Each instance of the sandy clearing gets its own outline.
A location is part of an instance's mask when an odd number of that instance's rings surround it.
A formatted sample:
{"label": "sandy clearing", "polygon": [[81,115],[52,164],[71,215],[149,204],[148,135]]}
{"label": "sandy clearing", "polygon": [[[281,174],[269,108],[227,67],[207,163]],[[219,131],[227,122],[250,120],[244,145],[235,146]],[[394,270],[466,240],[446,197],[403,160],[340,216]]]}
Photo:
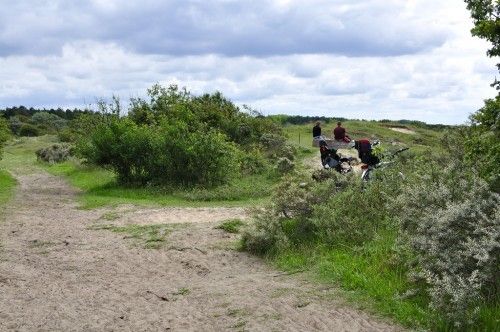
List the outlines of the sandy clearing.
{"label": "sandy clearing", "polygon": [[136,224],[140,225],[161,224],[194,223],[214,223],[232,219],[240,219],[244,220],[248,218],[248,214],[244,208],[234,207],[225,207],[179,208],[176,207],[143,209],[129,205],[125,205],[109,212],[106,208],[102,218],[106,219],[106,215],[110,213],[117,218],[113,218],[113,224],[121,225]]}
{"label": "sandy clearing", "polygon": [[394,131],[406,134],[416,134],[416,132],[412,130],[406,128],[394,127],[390,127],[388,128]]}
{"label": "sandy clearing", "polygon": [[118,234],[103,230],[90,230],[89,226],[102,221],[105,210],[78,210],[75,201],[76,191],[59,178],[44,173],[17,176],[19,184],[15,198],[7,208],[4,222],[0,226],[0,243],[4,246],[0,252],[0,331],[230,331],[239,330],[264,331],[396,331],[401,329],[345,305],[337,298],[335,290],[310,284],[300,275],[285,275],[269,267],[256,257],[229,249],[237,237],[213,228],[217,222],[230,215],[244,217],[241,209],[141,209],[129,207],[111,212],[118,214],[117,220],[124,223],[173,222],[176,218],[187,225],[173,231],[168,238],[168,244],[160,250],[149,250],[134,246],[132,241]]}

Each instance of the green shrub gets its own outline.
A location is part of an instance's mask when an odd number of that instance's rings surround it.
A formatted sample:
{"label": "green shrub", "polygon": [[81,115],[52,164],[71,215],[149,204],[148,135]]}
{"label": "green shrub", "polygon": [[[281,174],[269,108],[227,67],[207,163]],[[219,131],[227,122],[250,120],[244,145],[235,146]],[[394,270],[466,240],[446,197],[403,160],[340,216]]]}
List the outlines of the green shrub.
{"label": "green shrub", "polygon": [[500,273],[498,267],[500,263],[500,196],[490,191],[487,184],[472,173],[468,172],[465,165],[456,162],[443,169],[438,165],[426,164],[426,171],[420,178],[405,185],[395,204],[395,210],[399,216],[401,230],[400,243],[410,260],[408,265],[415,281],[423,282],[427,286],[425,289],[431,300],[430,306],[456,326],[460,328],[473,323],[476,318],[479,305],[485,301],[494,301],[500,288]]}
{"label": "green shrub", "polygon": [[[117,173],[120,183],[154,184],[190,186],[197,185],[206,188],[224,184],[237,176],[263,173],[272,166],[266,158],[286,157],[292,161],[295,150],[282,144],[285,140],[281,131],[273,122],[253,114],[243,113],[231,102],[218,93],[193,96],[185,89],[178,89],[176,85],[165,88],[155,85],[149,90],[150,102],[140,99],[132,99],[128,116],[120,117],[120,106],[117,100],[109,106],[101,102],[100,106],[101,112],[94,114],[83,114],[71,127],[76,136],[77,152],[90,163],[110,168]],[[261,144],[260,138],[272,131],[274,139],[281,142],[281,150],[265,151],[266,147]],[[275,151],[281,151],[278,156]]]}
{"label": "green shrub", "polygon": [[275,251],[289,247],[290,243],[288,238],[283,229],[283,218],[276,215],[269,206],[267,209],[256,209],[252,215],[252,225],[242,233],[242,243],[244,249],[258,255],[263,255]]}
{"label": "green shrub", "polygon": [[315,226],[316,232],[322,243],[330,245],[343,245],[352,246],[361,245],[365,242],[371,240],[379,230],[385,229],[390,225],[391,221],[388,216],[385,207],[386,201],[384,195],[381,194],[379,183],[374,183],[363,191],[355,186],[351,186],[345,190],[331,197],[328,201],[321,205],[315,206],[312,218],[312,224]]}
{"label": "green shrub", "polygon": [[294,170],[295,166],[294,162],[289,159],[285,157],[280,157],[276,162],[275,168],[277,172],[281,175],[283,175],[289,173]]}
{"label": "green shrub", "polygon": [[261,254],[281,249],[291,244],[298,245],[304,244],[313,239],[317,239],[321,235],[313,218],[317,210],[348,187],[356,185],[350,176],[342,176],[337,173],[330,179],[320,183],[305,183],[303,177],[287,177],[277,186],[271,199],[272,203],[266,207],[255,211],[252,224],[243,234],[243,247],[250,251]]}
{"label": "green shrub", "polygon": [[66,127],[58,132],[57,135],[58,139],[62,142],[74,142],[76,138],[75,135],[75,134],[70,128]]}
{"label": "green shrub", "polygon": [[7,122],[2,118],[0,118],[0,158],[1,160],[3,150],[3,146],[8,139],[9,137],[9,128]]}
{"label": "green shrub", "polygon": [[9,126],[13,134],[18,135],[19,135],[20,129],[23,124],[23,123],[19,118],[18,116],[11,116],[9,119]]}
{"label": "green shrub", "polygon": [[67,120],[64,119],[54,114],[46,112],[37,112],[31,117],[30,122],[34,125],[45,129],[47,133],[53,133],[58,131],[64,128],[67,124]]}
{"label": "green shrub", "polygon": [[21,136],[34,137],[39,136],[40,132],[40,131],[36,126],[26,123],[25,123],[20,127],[19,131],[19,135]]}
{"label": "green shrub", "polygon": [[117,173],[119,181],[123,183],[147,183],[185,185],[192,185],[196,184],[209,187],[227,182],[234,175],[237,165],[234,146],[228,142],[223,134],[210,130],[203,133],[187,131],[187,125],[180,123],[173,125],[166,123],[153,126],[139,125],[127,118],[115,117],[96,127],[87,140],[83,140],[77,144],[79,153],[88,161],[94,164],[111,168]]}
{"label": "green shrub", "polygon": [[488,182],[494,191],[500,194],[500,173],[497,166],[500,165],[500,95],[493,99],[485,100],[485,106],[470,117],[472,124],[467,133],[465,140],[465,147],[466,157],[470,165],[479,170],[479,175]]}
{"label": "green shrub", "polygon": [[37,159],[41,161],[47,162],[52,164],[55,163],[60,163],[66,161],[72,154],[72,147],[66,144],[54,144],[49,147],[43,148],[36,151]]}
{"label": "green shrub", "polygon": [[268,167],[268,162],[261,151],[257,147],[253,147],[245,150],[239,150],[238,159],[240,165],[240,169],[242,174],[247,175],[260,174],[264,172]]}

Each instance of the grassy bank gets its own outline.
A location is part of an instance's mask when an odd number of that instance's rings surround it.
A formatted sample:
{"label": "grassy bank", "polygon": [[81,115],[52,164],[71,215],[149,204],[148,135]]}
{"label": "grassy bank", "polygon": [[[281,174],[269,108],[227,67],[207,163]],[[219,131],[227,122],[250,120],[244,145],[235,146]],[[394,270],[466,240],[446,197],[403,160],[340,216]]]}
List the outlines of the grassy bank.
{"label": "grassy bank", "polygon": [[15,187],[16,183],[15,179],[10,175],[7,171],[0,169],[0,212],[2,212],[2,210],[5,205],[11,198],[13,194],[13,188]]}
{"label": "grassy bank", "polygon": [[[314,245],[287,250],[268,257],[271,263],[283,270],[288,272],[303,271],[307,273],[313,281],[332,286],[339,287],[344,298],[356,307],[393,319],[405,327],[435,331],[463,331],[459,329],[455,329],[450,325],[445,323],[428,308],[429,298],[423,294],[411,295],[414,289],[408,280],[405,269],[389,259],[392,255],[395,234],[386,233],[360,247],[355,248],[343,247],[331,248],[320,245]],[[500,306],[490,303],[481,305],[477,325],[464,331],[498,331],[500,312]]]}
{"label": "grassy bank", "polygon": [[42,136],[31,138],[19,138],[10,141],[5,148],[4,158],[0,163],[4,168],[20,174],[29,174],[43,169],[54,175],[65,177],[69,183],[82,191],[80,197],[83,208],[93,208],[108,205],[131,204],[168,206],[249,206],[259,204],[266,200],[276,180],[266,175],[258,175],[236,179],[229,184],[212,189],[198,189],[182,190],[169,188],[151,187],[127,187],[117,184],[115,175],[111,171],[100,168],[83,165],[77,160],[72,160],[59,164],[50,165],[46,163],[38,162],[34,151],[58,142],[55,136]]}
{"label": "grassy bank", "polygon": [[[395,123],[385,123],[354,120],[342,122],[343,127],[347,128],[347,134],[353,139],[359,139],[363,138],[374,139],[379,139],[384,144],[396,142],[409,146],[416,152],[424,151],[430,147],[436,148],[443,135],[443,131],[430,129],[414,126],[404,126],[404,128],[399,124]],[[312,139],[312,128],[313,124],[308,124],[304,125],[285,125],[284,128],[290,141],[304,149],[312,151],[316,151],[316,149],[311,147]],[[335,121],[327,124],[322,124],[322,132],[324,136],[328,137],[332,136],[332,132],[336,125]],[[409,133],[404,133],[396,131],[391,128],[408,129]]]}
{"label": "grassy bank", "polygon": [[406,298],[401,295],[410,290],[405,271],[402,267],[396,265],[388,259],[392,254],[395,235],[390,233],[385,233],[361,247],[354,248],[346,247],[328,247],[320,244],[307,247],[299,247],[281,252],[269,257],[271,261],[281,269],[288,271],[305,270],[315,281],[339,287],[343,290],[343,296],[352,303],[363,309],[367,309],[391,318],[407,327],[430,327],[431,322],[431,315],[426,308],[427,303],[425,298]]}
{"label": "grassy bank", "polygon": [[79,164],[78,161],[72,160],[60,164],[50,165],[44,165],[45,169],[52,174],[65,177],[73,186],[82,190],[82,202],[84,208],[93,208],[106,205],[129,204],[194,207],[199,206],[249,206],[262,203],[270,194],[273,181],[264,175],[237,179],[227,185],[211,189],[193,189],[183,190],[161,187],[128,187],[117,184],[115,175],[110,171],[101,168],[91,167]]}

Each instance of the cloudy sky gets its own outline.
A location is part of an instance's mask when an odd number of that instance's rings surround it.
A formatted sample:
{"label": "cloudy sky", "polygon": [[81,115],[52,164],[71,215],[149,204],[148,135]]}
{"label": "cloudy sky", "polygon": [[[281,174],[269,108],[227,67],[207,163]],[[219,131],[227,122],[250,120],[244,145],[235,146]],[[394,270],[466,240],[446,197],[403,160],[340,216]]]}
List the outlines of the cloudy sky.
{"label": "cloudy sky", "polygon": [[0,108],[18,105],[38,107],[80,107],[95,102],[96,98],[118,95],[125,101],[132,97],[145,96],[146,89],[156,82],[184,86],[196,94],[218,90],[238,104],[246,104],[266,114],[277,113],[334,116],[370,119],[415,119],[433,123],[456,124],[466,122],[468,114],[482,106],[483,99],[493,97],[496,91],[488,85],[496,78],[495,59],[486,58],[487,43],[470,35],[472,23],[464,3],[459,0],[268,0],[127,0],[2,0],[0,8]]}

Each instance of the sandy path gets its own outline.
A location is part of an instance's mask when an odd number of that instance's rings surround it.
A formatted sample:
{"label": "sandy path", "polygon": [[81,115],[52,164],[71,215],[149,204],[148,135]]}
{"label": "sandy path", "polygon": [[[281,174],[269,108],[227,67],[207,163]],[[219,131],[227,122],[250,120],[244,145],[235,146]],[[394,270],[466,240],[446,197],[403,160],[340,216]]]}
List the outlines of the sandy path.
{"label": "sandy path", "polygon": [[[258,258],[230,249],[234,236],[214,228],[214,220],[235,216],[245,216],[242,209],[140,209],[131,207],[121,208],[113,212],[115,220],[111,221],[102,219],[107,210],[79,211],[75,202],[76,192],[58,178],[42,173],[18,176],[19,184],[16,196],[7,209],[4,222],[0,223],[0,243],[4,246],[0,250],[0,331],[226,331],[239,330],[262,331],[390,331],[399,329],[344,305],[335,298],[335,290],[309,284],[299,275],[285,275],[269,267]],[[90,230],[89,226],[99,223],[170,223],[175,222],[187,223],[169,234],[167,245],[160,249],[145,249],[134,245],[134,241],[107,230]]]}
{"label": "sandy path", "polygon": [[388,128],[394,131],[406,134],[412,134],[410,135],[416,134],[416,132],[407,128],[394,127],[390,127]]}

